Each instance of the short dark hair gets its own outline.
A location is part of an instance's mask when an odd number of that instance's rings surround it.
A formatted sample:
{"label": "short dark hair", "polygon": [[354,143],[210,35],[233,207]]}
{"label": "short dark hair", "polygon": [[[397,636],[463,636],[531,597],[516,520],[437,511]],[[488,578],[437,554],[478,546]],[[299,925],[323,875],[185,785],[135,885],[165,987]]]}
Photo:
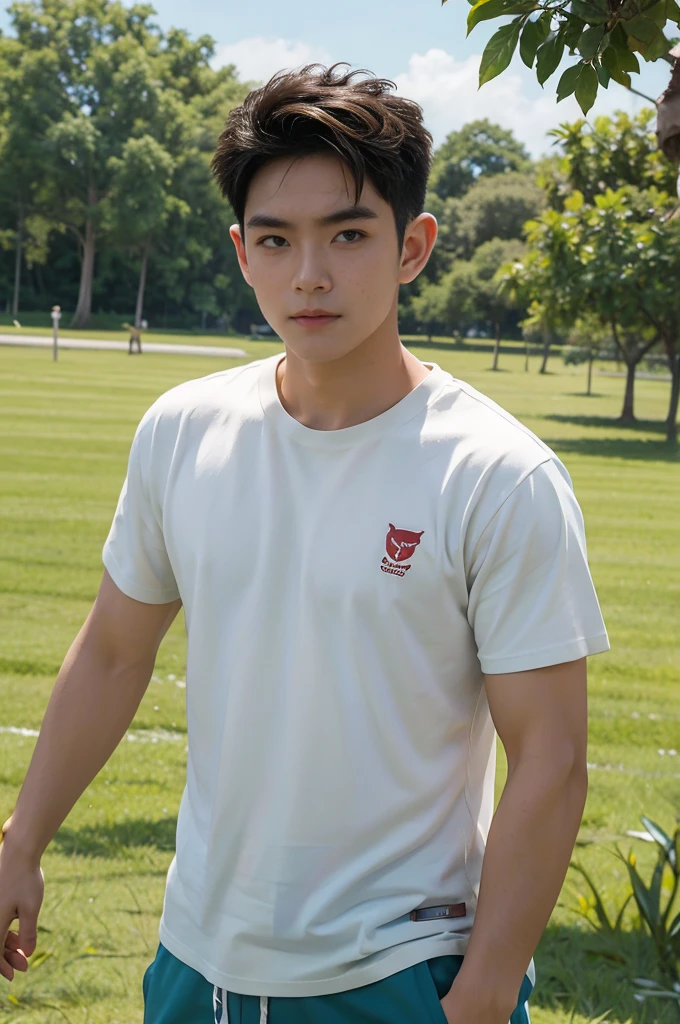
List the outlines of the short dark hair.
{"label": "short dark hair", "polygon": [[354,205],[358,204],[366,175],[380,196],[392,207],[400,253],[409,221],[423,212],[432,159],[433,137],[423,124],[421,106],[414,101],[389,94],[396,84],[388,79],[378,79],[369,71],[370,78],[355,82],[351,79],[367,69],[335,73],[345,62],[339,62],[328,68],[315,62],[296,71],[279,71],[263,86],[250,92],[241,105],[230,110],[210,165],[222,195],[228,199],[244,235],[245,206],[249,185],[256,171],[266,163],[279,157],[335,152],[351,170],[356,186]]}

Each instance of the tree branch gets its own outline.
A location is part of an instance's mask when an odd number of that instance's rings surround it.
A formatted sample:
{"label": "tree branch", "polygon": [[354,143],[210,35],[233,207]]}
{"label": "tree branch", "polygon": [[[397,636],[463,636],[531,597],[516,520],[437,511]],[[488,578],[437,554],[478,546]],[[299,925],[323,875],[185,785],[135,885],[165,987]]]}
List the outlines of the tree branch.
{"label": "tree branch", "polygon": [[628,365],[627,353],[620,341],[618,336],[618,332],[614,315],[610,315],[610,324],[615,344],[624,362]]}
{"label": "tree branch", "polygon": [[628,91],[633,93],[647,100],[651,103],[656,107],[657,101],[636,89],[631,86],[623,86]]}

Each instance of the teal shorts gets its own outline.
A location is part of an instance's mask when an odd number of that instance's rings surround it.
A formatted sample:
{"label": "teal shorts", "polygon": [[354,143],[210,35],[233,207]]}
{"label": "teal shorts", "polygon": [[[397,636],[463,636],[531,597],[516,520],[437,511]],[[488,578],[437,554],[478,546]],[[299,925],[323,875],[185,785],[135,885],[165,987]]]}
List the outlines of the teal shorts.
{"label": "teal shorts", "polygon": [[[367,985],[327,995],[299,997],[260,997],[227,992],[215,986],[198,972],[175,957],[160,943],[154,960],[143,976],[144,1013],[143,1024],[362,1024],[447,1024],[440,1000],[447,994],[464,959],[462,955],[437,956]],[[528,1001],[534,986],[526,974],[509,1024],[530,1024]]]}

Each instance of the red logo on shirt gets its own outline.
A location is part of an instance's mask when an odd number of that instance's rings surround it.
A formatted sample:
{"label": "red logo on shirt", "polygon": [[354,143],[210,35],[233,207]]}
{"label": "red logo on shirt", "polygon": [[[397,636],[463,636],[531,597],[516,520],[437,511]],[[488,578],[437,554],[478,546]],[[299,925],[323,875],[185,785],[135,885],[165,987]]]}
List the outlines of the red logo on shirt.
{"label": "red logo on shirt", "polygon": [[411,566],[401,564],[411,557],[419,543],[424,531],[416,532],[397,529],[390,522],[386,540],[386,548],[387,554],[393,561],[383,558],[381,567],[382,571],[396,575],[403,576]]}

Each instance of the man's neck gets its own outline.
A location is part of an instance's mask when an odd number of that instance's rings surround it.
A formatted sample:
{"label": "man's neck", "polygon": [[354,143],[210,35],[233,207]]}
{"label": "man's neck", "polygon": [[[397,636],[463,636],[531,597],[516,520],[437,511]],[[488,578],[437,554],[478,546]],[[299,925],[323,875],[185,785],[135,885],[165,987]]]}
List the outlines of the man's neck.
{"label": "man's neck", "polygon": [[324,363],[303,361],[288,351],[277,367],[277,386],[280,399],[287,412],[305,426],[319,430],[335,430],[356,425],[371,419],[395,405],[414,389],[431,371],[405,348],[398,337],[387,344],[372,344],[370,339],[342,359]]}

